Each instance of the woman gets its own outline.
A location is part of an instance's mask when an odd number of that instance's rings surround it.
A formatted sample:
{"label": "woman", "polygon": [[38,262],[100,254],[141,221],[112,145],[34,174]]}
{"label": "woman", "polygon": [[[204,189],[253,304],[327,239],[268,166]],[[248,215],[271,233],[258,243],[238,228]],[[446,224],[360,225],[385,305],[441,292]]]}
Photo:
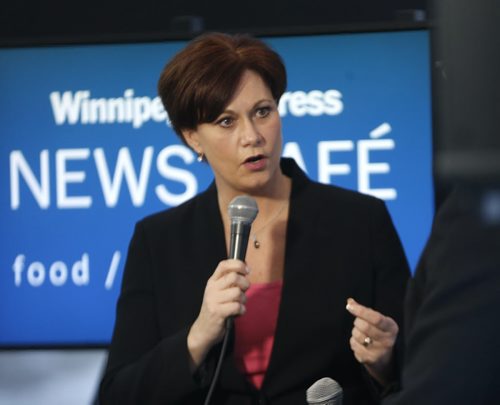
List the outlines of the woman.
{"label": "woman", "polygon": [[[206,191],[179,206],[143,219],[137,225],[129,248],[107,367],[100,389],[101,404],[203,403],[215,368],[228,317],[235,317],[235,329],[230,331],[230,341],[212,399],[212,404],[246,404],[257,403],[286,404],[305,403],[305,390],[320,378],[327,376],[339,382],[344,391],[344,404],[377,403],[377,391],[390,383],[396,375],[396,358],[394,350],[408,270],[404,253],[384,203],[374,198],[309,180],[292,159],[281,159],[282,145],[281,123],[277,104],[286,87],[286,71],[280,56],[258,39],[214,33],[203,35],[192,41],[167,64],[159,80],[159,92],[176,134],[213,170],[215,181]],[[234,197],[243,194],[253,196],[260,211],[252,226],[251,238],[245,261],[227,260],[230,229],[227,206]]]}

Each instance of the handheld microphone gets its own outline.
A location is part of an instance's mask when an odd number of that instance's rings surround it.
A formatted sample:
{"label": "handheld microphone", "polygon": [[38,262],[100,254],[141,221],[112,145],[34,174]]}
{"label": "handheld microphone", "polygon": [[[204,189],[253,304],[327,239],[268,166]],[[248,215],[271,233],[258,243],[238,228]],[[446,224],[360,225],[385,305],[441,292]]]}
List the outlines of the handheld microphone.
{"label": "handheld microphone", "polygon": [[256,201],[248,196],[244,195],[235,197],[230,203],[228,207],[228,212],[231,222],[230,245],[229,259],[236,259],[244,261],[248,244],[251,226],[258,213],[258,207]]}
{"label": "handheld microphone", "polygon": [[[245,259],[251,225],[258,213],[258,207],[256,201],[251,197],[245,195],[234,197],[228,206],[228,212],[231,223],[230,242],[230,247],[229,258],[244,261]],[[232,327],[233,317],[229,317],[226,321],[226,326],[228,330]]]}
{"label": "handheld microphone", "polygon": [[[258,207],[256,202],[253,198],[243,195],[234,198],[230,203],[228,207],[228,212],[231,223],[230,242],[230,249],[229,258],[244,261],[245,259],[249,236],[252,223],[256,217],[258,212]],[[218,379],[222,362],[226,351],[229,333],[233,326],[234,321],[232,315],[226,319],[226,332],[223,340],[221,349],[215,371],[205,400],[204,405],[209,405],[211,397]]]}
{"label": "handheld microphone", "polygon": [[341,386],[334,380],[328,377],[324,377],[316,382],[307,389],[306,394],[307,405],[342,405],[343,399],[343,390]]}

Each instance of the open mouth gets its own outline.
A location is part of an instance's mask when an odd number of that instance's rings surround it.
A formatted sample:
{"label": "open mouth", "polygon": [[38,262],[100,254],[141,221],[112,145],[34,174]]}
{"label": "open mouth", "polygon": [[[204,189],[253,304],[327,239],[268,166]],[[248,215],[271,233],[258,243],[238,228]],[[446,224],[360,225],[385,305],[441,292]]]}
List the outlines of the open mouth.
{"label": "open mouth", "polygon": [[246,159],[244,163],[254,163],[264,158],[264,156],[262,155],[254,155],[256,156],[252,156]]}

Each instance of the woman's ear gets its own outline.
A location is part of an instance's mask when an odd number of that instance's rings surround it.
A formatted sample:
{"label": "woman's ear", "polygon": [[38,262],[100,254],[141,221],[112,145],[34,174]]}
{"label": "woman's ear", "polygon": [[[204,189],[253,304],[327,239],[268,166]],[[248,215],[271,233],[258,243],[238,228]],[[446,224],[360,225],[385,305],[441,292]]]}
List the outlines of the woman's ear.
{"label": "woman's ear", "polygon": [[203,152],[199,143],[198,139],[198,135],[196,131],[194,130],[182,130],[182,135],[187,144],[198,154],[202,154]]}

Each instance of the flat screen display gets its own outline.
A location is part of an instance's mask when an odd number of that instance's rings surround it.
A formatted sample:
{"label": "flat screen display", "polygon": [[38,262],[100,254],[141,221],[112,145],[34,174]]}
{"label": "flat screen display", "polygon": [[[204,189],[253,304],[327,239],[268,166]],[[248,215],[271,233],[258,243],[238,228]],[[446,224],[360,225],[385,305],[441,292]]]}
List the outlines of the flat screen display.
{"label": "flat screen display", "polygon": [[[206,188],[214,179],[207,165],[198,163],[194,154],[174,135],[156,91],[158,77],[167,60],[185,45],[185,40],[117,44],[45,46],[0,49],[0,347],[106,345],[110,340],[124,262],[135,222],[148,214],[178,205]],[[424,29],[393,31],[311,35],[268,36],[263,38],[282,55],[288,69],[288,87],[278,107],[283,121],[284,155],[293,157],[311,178],[377,196],[386,202],[407,253],[410,265],[414,267],[430,230],[433,211],[431,104],[429,32]]]}

